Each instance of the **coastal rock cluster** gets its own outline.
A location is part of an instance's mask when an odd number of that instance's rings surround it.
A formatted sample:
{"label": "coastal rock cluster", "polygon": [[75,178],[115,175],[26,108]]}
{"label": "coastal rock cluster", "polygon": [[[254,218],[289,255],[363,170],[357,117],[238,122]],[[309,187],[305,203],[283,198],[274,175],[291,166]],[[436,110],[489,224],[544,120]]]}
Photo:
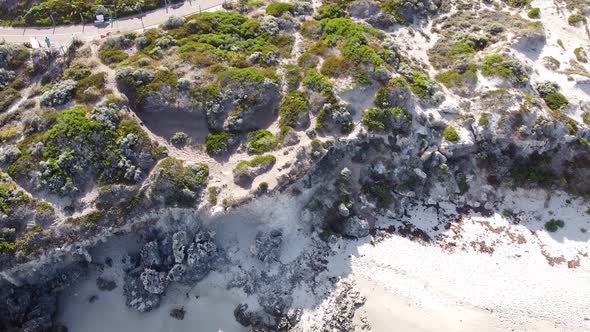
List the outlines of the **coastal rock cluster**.
{"label": "coastal rock cluster", "polygon": [[217,248],[213,240],[213,234],[206,231],[197,231],[196,233],[180,231],[170,235],[161,236],[143,245],[136,267],[127,272],[125,279],[124,291],[127,305],[140,312],[146,312],[158,307],[169,283],[176,282],[191,284],[195,283],[202,279],[213,269],[214,263],[217,258]]}

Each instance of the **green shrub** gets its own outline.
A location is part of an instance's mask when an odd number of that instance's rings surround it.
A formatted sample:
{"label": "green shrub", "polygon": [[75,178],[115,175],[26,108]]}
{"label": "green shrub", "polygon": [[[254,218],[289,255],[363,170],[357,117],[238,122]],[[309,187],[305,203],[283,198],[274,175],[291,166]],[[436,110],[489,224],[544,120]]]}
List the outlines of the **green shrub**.
{"label": "green shrub", "polygon": [[212,186],[208,188],[208,202],[212,205],[217,205],[218,201],[218,196],[221,190],[219,187]]}
{"label": "green shrub", "polygon": [[437,74],[435,78],[448,88],[455,87],[462,87],[467,80],[471,81],[473,83],[477,83],[477,66],[471,63],[463,73],[459,73],[457,70],[453,69],[442,72]]}
{"label": "green shrub", "polygon": [[[26,137],[19,145],[21,156],[7,169],[13,178],[21,178],[29,176],[31,171],[43,171],[44,189],[60,194],[71,194],[76,193],[79,186],[84,185],[91,179],[99,184],[122,183],[133,183],[138,180],[138,172],[146,170],[134,159],[135,154],[144,153],[146,157],[145,162],[149,163],[158,158],[161,152],[136,122],[129,119],[122,119],[114,123],[117,127],[106,126],[89,116],[87,108],[77,106],[63,111],[50,113],[53,120],[49,123],[50,127],[47,131]],[[121,141],[127,139],[129,134],[133,134],[135,141],[129,151],[124,154],[121,150]],[[38,142],[42,143],[44,147],[42,155],[30,153],[30,146]],[[128,168],[119,166],[123,156],[128,156],[128,163],[135,171],[129,174],[125,173]]]}
{"label": "green shrub", "polygon": [[433,84],[426,75],[417,71],[414,71],[411,78],[410,87],[411,91],[420,98],[424,98],[428,96],[433,86]]}
{"label": "green shrub", "polygon": [[510,171],[510,173],[515,185],[522,186],[529,184],[536,184],[548,189],[557,177],[552,168],[552,158],[546,155],[541,155],[534,153],[527,159],[517,159],[514,163]]}
{"label": "green shrub", "polygon": [[120,49],[102,48],[99,51],[99,57],[102,62],[107,65],[118,63],[119,63],[129,58],[128,54],[124,52],[124,51]]}
{"label": "green shrub", "polygon": [[527,14],[529,18],[533,19],[538,18],[539,18],[540,14],[540,9],[535,7],[530,9]]}
{"label": "green shrub", "polygon": [[320,22],[322,30],[321,40],[327,43],[328,46],[333,46],[338,47],[341,51],[343,56],[357,63],[369,64],[375,66],[381,65],[384,61],[379,55],[376,48],[369,43],[377,34],[376,30],[355,22],[347,18],[334,18],[332,19],[325,19]]}
{"label": "green shrub", "polygon": [[76,91],[76,100],[83,101],[87,97],[85,93],[87,89],[93,87],[99,91],[103,90],[105,85],[106,73],[102,72],[95,74],[91,75],[82,79],[77,82]]}
{"label": "green shrub", "polygon": [[481,113],[478,121],[478,125],[484,127],[488,126],[489,124],[489,114],[487,113]]}
{"label": "green shrub", "polygon": [[383,1],[379,4],[381,4],[381,8],[383,12],[388,14],[392,16],[396,21],[398,23],[402,25],[408,25],[413,22],[409,21],[402,16],[403,11],[405,11],[405,5],[404,7],[405,2],[399,1]]}
{"label": "green shrub", "polygon": [[268,152],[273,150],[277,147],[280,142],[270,131],[261,129],[254,132],[249,133],[245,145],[249,153],[260,154]]}
{"label": "green shrub", "polygon": [[8,126],[1,129],[0,130],[0,141],[1,143],[5,143],[10,140],[14,138],[18,135],[19,131],[16,127],[12,126]]}
{"label": "green shrub", "polygon": [[447,39],[440,39],[429,51],[429,57],[433,66],[437,69],[449,68],[460,60],[469,61],[473,58],[477,51],[485,47],[485,43],[475,38],[464,40],[450,41]]}
{"label": "green shrub", "polygon": [[315,69],[319,63],[319,57],[315,55],[309,51],[306,51],[302,53],[298,59],[298,65],[301,67],[306,68],[310,68]]}
{"label": "green shrub", "polygon": [[276,157],[272,155],[263,155],[261,156],[257,156],[250,160],[243,160],[239,162],[233,170],[233,174],[237,174],[248,168],[260,167],[265,168],[275,164],[276,162]]}
{"label": "green shrub", "polygon": [[158,70],[155,74],[153,79],[149,83],[139,86],[136,91],[135,96],[135,102],[136,106],[141,106],[145,98],[160,90],[164,87],[169,87],[175,90],[178,84],[178,79],[176,75],[171,71],[165,70]]}
{"label": "green shrub", "polygon": [[270,4],[269,4],[266,9],[266,14],[276,17],[279,17],[286,13],[292,13],[294,9],[294,7],[292,4],[284,2],[274,2]]}
{"label": "green shrub", "polygon": [[16,244],[14,243],[14,239],[6,238],[1,235],[3,234],[0,234],[0,257],[3,256],[8,255],[15,251],[16,249]]}
{"label": "green shrub", "polygon": [[[115,6],[108,9],[111,14],[113,9],[116,11],[118,17],[139,13],[140,9],[131,2],[127,0],[95,1],[46,0],[40,0],[31,2],[24,1],[20,1],[14,5],[10,12],[11,16],[11,20],[17,17],[22,19],[22,21],[14,21],[15,23],[39,26],[51,26],[54,22],[58,25],[68,25],[82,23],[82,17],[86,23],[90,22],[95,19],[96,10],[98,5],[103,4],[107,4]],[[141,1],[141,11],[151,10],[165,5],[165,1],[149,0]],[[1,18],[4,14],[0,13]],[[51,16],[47,15],[51,12]],[[109,13],[105,13],[108,17]]]}
{"label": "green shrub", "polygon": [[458,133],[454,127],[449,126],[445,128],[443,132],[443,138],[447,141],[451,142],[455,142],[459,140],[460,138],[459,134]]}
{"label": "green shrub", "polygon": [[344,17],[346,16],[346,12],[342,7],[342,6],[335,4],[324,4],[318,8],[317,18],[320,20],[323,19],[328,19],[335,18]]}
{"label": "green shrub", "polygon": [[51,215],[55,212],[54,207],[49,203],[44,201],[40,201],[38,202],[37,202],[35,210],[37,215]]}
{"label": "green shrub", "polygon": [[529,4],[530,0],[504,0],[502,1],[506,2],[512,7],[518,8],[519,7],[523,7]]}
{"label": "green shrub", "polygon": [[390,206],[393,202],[394,198],[392,191],[388,185],[384,183],[365,183],[362,188],[362,191],[369,196],[376,200],[378,208],[386,208]]}
{"label": "green shrub", "polygon": [[366,110],[363,114],[362,123],[371,131],[406,131],[411,125],[412,119],[412,115],[408,112],[398,107],[393,108],[371,108]]}
{"label": "green shrub", "polygon": [[330,56],[325,59],[323,63],[320,71],[323,75],[336,78],[339,77],[344,76],[348,74],[353,65],[349,60],[343,57],[337,56]]}
{"label": "green shrub", "polygon": [[559,92],[551,92],[543,96],[543,98],[549,108],[553,110],[559,110],[564,108],[568,106],[569,105],[569,101],[568,100],[564,95]]}
{"label": "green shrub", "polygon": [[493,54],[495,55],[486,56],[483,60],[481,71],[483,76],[497,76],[506,78],[510,80],[515,83],[525,83],[528,79],[528,78],[521,64],[517,60],[513,59],[504,59],[502,55],[498,54]]}
{"label": "green shrub", "polygon": [[190,206],[194,204],[198,195],[208,184],[209,171],[208,164],[200,163],[186,165],[183,161],[169,157],[160,162],[156,168],[155,177],[150,186],[152,193],[152,197],[161,198],[166,205],[174,205],[179,204],[182,206]]}
{"label": "green shrub", "polygon": [[294,90],[298,89],[303,77],[299,66],[291,64],[289,64],[285,66],[285,78],[287,81],[287,83],[289,90]]}
{"label": "green shrub", "polygon": [[308,105],[307,101],[302,93],[298,91],[292,91],[287,94],[284,98],[280,106],[279,111],[279,124],[282,132],[287,132],[290,128],[295,129],[299,123],[300,119],[308,113]]}
{"label": "green shrub", "polygon": [[549,221],[544,224],[544,228],[549,232],[556,232],[559,228],[563,228],[565,224],[563,220],[557,219],[550,219]]}
{"label": "green shrub", "polygon": [[20,97],[20,93],[13,88],[12,87],[8,87],[0,91],[0,113],[1,113],[7,110],[9,106],[13,103]]}
{"label": "green shrub", "polygon": [[572,25],[576,25],[578,23],[582,22],[586,22],[586,18],[584,16],[577,14],[573,14],[568,17],[568,24]]}
{"label": "green shrub", "polygon": [[29,204],[33,201],[30,196],[23,191],[17,188],[16,184],[5,174],[0,171],[0,213],[3,215],[5,220],[0,228],[0,255],[4,249],[5,250],[9,251],[14,249],[12,244],[16,238],[16,234],[15,229],[3,228],[12,224],[11,220],[15,220],[14,217],[13,212],[17,209],[29,210],[31,208]]}
{"label": "green shrub", "polygon": [[579,48],[574,49],[574,54],[578,62],[587,63],[588,61],[588,59],[582,47],[577,47]]}
{"label": "green shrub", "polygon": [[208,182],[209,169],[207,165],[201,163],[193,165],[185,166],[183,161],[170,157],[168,157],[160,162],[157,167],[160,172],[159,173],[162,178],[170,181],[175,184],[176,184],[177,188],[182,189],[186,188],[194,191],[194,189],[206,186]]}
{"label": "green shrub", "polygon": [[17,70],[18,69],[23,68],[25,63],[30,59],[31,55],[30,50],[23,45],[17,44],[6,44],[2,43],[0,46],[0,67],[7,69]]}
{"label": "green shrub", "polygon": [[320,93],[324,93],[332,91],[332,84],[329,79],[315,70],[310,69],[305,72],[305,76],[303,80],[303,85],[312,91]]}
{"label": "green shrub", "polygon": [[227,132],[220,132],[218,133],[211,133],[207,135],[206,142],[206,150],[208,154],[213,155],[219,154],[227,151],[229,147],[229,143],[228,140],[234,135]]}
{"label": "green shrub", "polygon": [[85,78],[91,75],[93,73],[92,72],[89,66],[84,63],[80,61],[74,61],[64,72],[62,78],[65,79],[73,79],[77,81]]}

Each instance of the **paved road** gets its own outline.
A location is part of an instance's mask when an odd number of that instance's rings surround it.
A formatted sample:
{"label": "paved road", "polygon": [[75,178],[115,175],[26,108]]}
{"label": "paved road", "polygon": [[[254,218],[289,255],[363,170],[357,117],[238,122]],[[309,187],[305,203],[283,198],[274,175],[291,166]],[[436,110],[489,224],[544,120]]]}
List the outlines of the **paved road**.
{"label": "paved road", "polygon": [[52,45],[67,45],[75,35],[80,39],[86,41],[94,39],[100,39],[102,35],[106,35],[107,33],[126,32],[139,30],[159,25],[163,22],[170,16],[186,16],[208,10],[213,10],[222,5],[224,0],[188,0],[183,3],[175,7],[163,8],[157,9],[140,15],[128,16],[117,21],[113,24],[109,24],[99,27],[92,24],[67,26],[47,27],[38,28],[36,27],[0,27],[0,41],[4,40],[9,43],[20,43],[29,42],[31,37],[37,38],[43,47],[46,45],[43,41],[45,37],[49,37]]}

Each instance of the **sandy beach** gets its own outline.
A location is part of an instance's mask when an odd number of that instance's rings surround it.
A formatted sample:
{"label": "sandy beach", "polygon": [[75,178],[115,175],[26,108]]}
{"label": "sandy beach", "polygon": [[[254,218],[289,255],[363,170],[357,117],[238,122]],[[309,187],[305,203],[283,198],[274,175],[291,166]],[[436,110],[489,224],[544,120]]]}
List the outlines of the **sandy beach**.
{"label": "sandy beach", "polygon": [[[489,217],[474,214],[465,217],[448,229],[437,227],[442,221],[427,207],[416,205],[407,220],[382,218],[377,225],[382,229],[405,222],[412,223],[434,239],[429,245],[395,234],[388,234],[373,241],[340,239],[330,244],[334,254],[328,256],[327,270],[317,275],[318,285],[300,285],[295,292],[293,305],[303,309],[300,331],[309,330],[321,322],[331,295],[339,288],[328,281],[334,278],[351,283],[366,299],[366,303],[356,312],[355,321],[367,320],[373,331],[460,331],[590,331],[590,285],[590,271],[587,256],[587,238],[579,235],[579,227],[586,227],[585,203],[561,193],[548,200],[539,192],[518,191],[507,194],[504,205],[522,220],[517,224],[497,213]],[[215,229],[218,245],[226,253],[231,264],[213,273],[193,287],[172,284],[158,309],[141,315],[125,306],[122,288],[124,274],[119,263],[124,259],[124,253],[137,251],[133,239],[121,237],[97,247],[92,253],[94,262],[103,262],[107,256],[113,259],[113,266],[98,268],[83,282],[63,296],[59,319],[73,331],[129,331],[128,326],[134,326],[135,331],[193,331],[196,325],[200,331],[247,331],[233,319],[233,311],[239,303],[248,303],[252,309],[258,306],[256,295],[246,295],[241,289],[226,286],[244,264],[274,275],[279,271],[278,265],[265,266],[255,262],[251,252],[251,244],[257,231],[285,226],[290,223],[300,225],[285,231],[281,263],[296,262],[314,243],[299,215],[298,204],[303,198],[294,201],[285,195],[253,202],[243,207],[207,220],[206,224]],[[555,235],[546,233],[535,216],[553,213],[569,217],[566,229]],[[109,277],[117,282],[118,287],[110,292],[99,291],[94,280],[100,275]],[[180,308],[187,312],[183,321],[170,317],[170,310]],[[573,252],[581,257],[578,268],[567,268],[566,259],[573,259]],[[549,254],[565,256],[563,262],[550,265]],[[276,206],[272,211],[264,207],[269,204]],[[445,211],[451,214],[452,208],[450,204]]]}

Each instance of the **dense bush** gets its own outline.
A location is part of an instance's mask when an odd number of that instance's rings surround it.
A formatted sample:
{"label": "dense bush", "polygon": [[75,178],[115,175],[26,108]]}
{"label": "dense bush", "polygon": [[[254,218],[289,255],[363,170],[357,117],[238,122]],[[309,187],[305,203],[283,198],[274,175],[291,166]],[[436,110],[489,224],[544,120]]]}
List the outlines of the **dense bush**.
{"label": "dense bush", "polygon": [[577,47],[579,48],[574,49],[574,54],[576,58],[576,60],[583,63],[587,63],[588,62],[588,58],[585,51],[584,51],[582,47]]}
{"label": "dense bush", "polygon": [[458,133],[454,127],[450,126],[449,126],[445,128],[443,132],[443,138],[447,141],[451,142],[455,142],[459,140],[460,138],[459,134]]}
{"label": "dense bush", "polygon": [[332,84],[329,79],[315,70],[310,69],[305,72],[305,76],[303,80],[303,85],[312,91],[320,93],[330,93],[332,90]]}
{"label": "dense bush", "polygon": [[306,120],[308,113],[308,104],[304,95],[298,91],[291,91],[284,98],[279,109],[279,124],[282,132],[286,132],[290,129],[296,129],[300,124]]}
{"label": "dense bush", "polygon": [[[90,175],[99,184],[136,182],[162,153],[151,141],[145,132],[132,120],[114,117],[115,125],[111,121],[101,122],[97,120],[107,118],[105,115],[99,117],[89,116],[88,110],[82,107],[74,107],[55,114],[52,126],[45,132],[31,136],[19,144],[21,155],[9,168],[9,173],[16,178],[31,177],[35,178],[35,174],[40,174],[38,188],[61,194],[76,194],[80,188],[88,183]],[[116,108],[110,111],[116,113]]]}
{"label": "dense bush", "polygon": [[276,157],[272,155],[262,155],[249,160],[243,160],[239,162],[233,170],[234,175],[236,175],[246,171],[250,168],[257,168],[268,169],[276,163]]}
{"label": "dense bush", "polygon": [[[0,12],[6,12],[6,16],[0,14],[0,18],[11,21],[16,24],[22,24],[48,26],[53,24],[54,20],[57,25],[82,23],[82,16],[85,23],[92,22],[95,18],[94,14],[99,13],[103,14],[107,17],[113,17],[116,11],[118,17],[125,16],[143,11],[154,9],[160,6],[164,6],[167,2],[156,0],[145,0],[141,2],[141,7],[138,7],[136,1],[128,0],[113,0],[109,1],[103,0],[88,1],[74,0],[42,0],[38,1],[34,1],[32,6],[21,3],[8,8],[0,7]],[[103,4],[116,6],[107,8]]]}
{"label": "dense bush", "polygon": [[226,132],[221,132],[217,133],[211,133],[207,135],[206,142],[206,150],[208,154],[213,155],[219,154],[227,151],[230,145],[228,141],[232,138],[233,134]]}
{"label": "dense bush", "polygon": [[183,206],[189,206],[195,203],[199,193],[208,185],[209,170],[208,165],[201,163],[185,165],[183,161],[169,157],[160,162],[157,166],[157,170],[155,176],[150,185],[151,194],[154,199],[163,201],[167,205],[172,205],[179,204]]}
{"label": "dense bush", "polygon": [[0,68],[0,89],[2,89],[8,86],[16,77],[15,72],[13,71]]}
{"label": "dense bush", "polygon": [[173,144],[177,146],[181,146],[185,145],[188,141],[189,140],[189,136],[186,133],[182,132],[176,132],[171,136],[170,140]]}
{"label": "dense bush", "polygon": [[541,185],[541,187],[548,188],[556,181],[557,176],[552,167],[552,158],[547,155],[541,155],[535,152],[526,159],[520,158],[515,160],[510,170],[511,178],[515,185],[522,186],[533,184]]}
{"label": "dense bush", "polygon": [[56,106],[63,105],[69,101],[70,101],[73,96],[77,86],[76,82],[72,80],[66,80],[58,83],[50,90],[46,92],[41,96],[40,101],[41,105],[46,106]]}
{"label": "dense bush", "polygon": [[325,19],[321,21],[321,40],[325,41],[329,46],[338,47],[341,51],[343,56],[357,63],[371,65],[374,67],[384,63],[383,58],[379,55],[378,51],[370,42],[378,37],[378,32],[370,27],[357,23],[347,18],[336,18],[332,19]]}
{"label": "dense bush", "polygon": [[20,93],[11,87],[0,90],[0,113],[6,111],[9,106],[20,97]]}
{"label": "dense bush", "polygon": [[559,87],[555,82],[546,81],[536,85],[536,88],[540,95],[546,103],[549,108],[553,110],[559,110],[564,108],[568,106],[569,102],[565,96],[559,92]]}
{"label": "dense bush", "polygon": [[362,121],[369,131],[375,131],[399,133],[407,132],[411,125],[412,121],[412,115],[408,112],[398,107],[392,108],[371,108],[365,111],[363,115]]}
{"label": "dense bush", "polygon": [[540,8],[538,8],[534,7],[536,8],[532,8],[527,12],[528,17],[532,19],[539,18],[540,14]]}
{"label": "dense bush", "polygon": [[568,17],[568,23],[571,25],[575,25],[578,23],[582,22],[586,22],[586,18],[584,16],[577,14],[573,14]]}
{"label": "dense bush", "polygon": [[299,66],[291,64],[289,64],[285,66],[285,79],[286,79],[289,90],[296,90],[298,89],[303,77],[301,72],[301,68]]}
{"label": "dense bush", "polygon": [[85,63],[81,61],[75,61],[64,71],[63,75],[63,79],[72,79],[77,81],[87,77],[91,75],[92,73],[91,68]]}
{"label": "dense bush", "polygon": [[438,73],[435,78],[448,88],[455,87],[461,87],[467,82],[474,84],[478,82],[477,73],[477,66],[474,64],[470,64],[472,65],[467,66],[464,71],[460,72],[456,69],[452,69]]}
{"label": "dense bush", "polygon": [[318,8],[317,18],[321,20],[322,19],[327,19],[344,17],[346,16],[346,12],[342,6],[335,4],[324,4]]}
{"label": "dense bush", "polygon": [[337,56],[328,56],[324,61],[320,70],[321,74],[326,76],[335,78],[345,76],[349,73],[353,65],[349,60],[343,57]]}
{"label": "dense bush", "polygon": [[176,29],[182,27],[184,23],[184,19],[181,17],[173,16],[169,16],[164,22],[162,25],[163,29],[169,30]]}
{"label": "dense bush", "polygon": [[411,91],[421,99],[425,99],[430,97],[434,94],[436,86],[434,82],[430,80],[427,74],[422,73],[415,70],[409,78],[408,78],[410,86]]}
{"label": "dense bush", "polygon": [[276,17],[282,16],[285,13],[291,13],[294,11],[294,7],[292,4],[284,2],[273,2],[267,6],[266,11],[267,14]]}
{"label": "dense bush", "polygon": [[[181,55],[189,61],[206,66],[224,61],[239,63],[244,63],[246,58],[256,52],[261,54],[254,60],[263,62],[271,55],[285,55],[290,54],[294,37],[283,34],[278,34],[265,30],[261,25],[261,21],[249,18],[234,12],[207,12],[188,17],[183,27],[169,32],[174,35],[180,48]],[[143,52],[149,51],[157,38],[151,38],[149,44]]]}
{"label": "dense bush", "polygon": [[550,220],[544,224],[544,228],[549,232],[556,232],[559,228],[563,228],[565,224],[563,220],[557,219],[552,219]]}
{"label": "dense bush", "polygon": [[129,55],[122,50],[121,49],[113,48],[101,48],[99,51],[99,57],[101,61],[105,64],[109,65],[112,64],[119,63],[129,58]]}
{"label": "dense bush", "polygon": [[385,183],[370,183],[368,182],[363,185],[362,189],[363,193],[364,193],[375,200],[379,208],[387,208],[392,204],[394,200],[394,196],[390,187],[390,186]]}
{"label": "dense bush", "polygon": [[483,76],[498,76],[503,77],[514,83],[522,84],[528,81],[528,77],[522,64],[518,60],[509,58],[505,59],[501,54],[493,54],[495,55],[486,56],[483,60],[481,71]]}
{"label": "dense bush", "polygon": [[249,133],[245,145],[249,153],[260,154],[268,152],[273,150],[277,147],[280,142],[270,131],[261,129],[254,132]]}
{"label": "dense bush", "polygon": [[461,60],[467,62],[471,60],[476,53],[481,47],[474,40],[469,39],[465,40],[457,41],[442,40],[436,43],[429,51],[430,60],[433,66],[438,69],[446,68],[450,67]]}
{"label": "dense bush", "polygon": [[77,82],[76,91],[76,100],[80,101],[91,100],[93,96],[89,96],[92,92],[88,89],[95,89],[95,92],[102,94],[104,87],[105,83],[106,73],[100,72],[102,73],[97,73],[86,77],[82,79]]}
{"label": "dense bush", "polygon": [[30,50],[19,44],[0,44],[0,68],[9,69],[18,69],[22,68],[23,64],[30,59],[31,54]]}

